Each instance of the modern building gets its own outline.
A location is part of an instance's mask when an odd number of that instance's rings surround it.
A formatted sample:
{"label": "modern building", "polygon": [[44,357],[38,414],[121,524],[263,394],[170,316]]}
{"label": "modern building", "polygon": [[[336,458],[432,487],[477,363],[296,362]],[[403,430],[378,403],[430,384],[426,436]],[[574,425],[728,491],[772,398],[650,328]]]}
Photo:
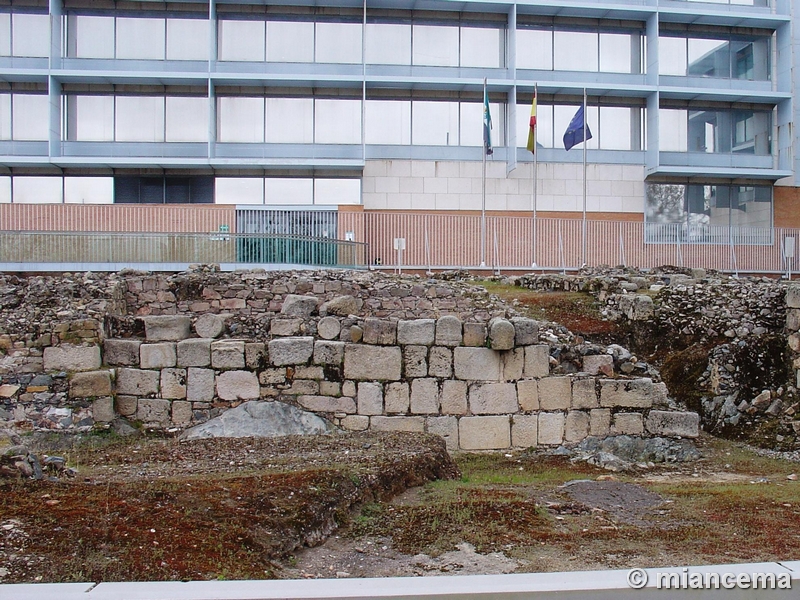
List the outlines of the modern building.
{"label": "modern building", "polygon": [[[796,175],[800,169],[800,129],[792,125],[797,121],[798,3],[790,0],[717,0],[713,2],[666,0],[364,0],[127,2],[112,0],[4,0],[0,12],[0,204],[217,204],[237,211],[231,231],[258,232],[274,226],[278,207],[286,232],[359,238],[360,232],[306,216],[324,206],[320,214],[382,213],[530,215],[535,200],[538,217],[581,217],[584,207],[590,220],[645,222],[645,237],[653,242],[715,240],[715,225],[725,230],[800,226]],[[586,92],[589,139],[585,167],[582,146],[565,151],[561,139]],[[483,81],[490,99],[493,150],[483,172]],[[525,149],[533,90],[537,90],[537,160]],[[47,224],[49,229],[125,229],[127,222],[112,224],[97,222]],[[141,207],[149,228],[170,230],[155,207]],[[294,210],[306,220],[284,218]]]}

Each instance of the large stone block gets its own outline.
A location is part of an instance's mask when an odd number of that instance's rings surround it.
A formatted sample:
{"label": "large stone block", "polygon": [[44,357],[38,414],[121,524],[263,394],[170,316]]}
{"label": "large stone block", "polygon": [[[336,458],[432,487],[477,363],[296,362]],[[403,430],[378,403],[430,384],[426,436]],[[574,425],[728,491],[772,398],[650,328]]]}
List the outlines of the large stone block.
{"label": "large stone block", "polygon": [[469,405],[471,413],[476,415],[495,414],[506,414],[518,412],[519,408],[516,395],[516,387],[514,383],[482,383],[471,385],[469,391]]}
{"label": "large stone block", "polygon": [[321,319],[317,326],[318,336],[324,340],[334,340],[338,338],[341,332],[341,322],[335,317],[329,316]]}
{"label": "large stone block", "polygon": [[647,418],[646,423],[647,430],[653,435],[679,437],[696,438],[699,434],[699,423],[700,421],[698,413],[688,412],[666,411],[651,410]]}
{"label": "large stone block", "polygon": [[223,400],[229,401],[258,399],[260,396],[260,389],[258,379],[255,373],[250,371],[225,371],[216,376],[216,384],[217,396]]}
{"label": "large stone block", "polygon": [[511,428],[512,446],[517,447],[534,447],[538,445],[538,415],[513,415]]}
{"label": "large stone block", "polygon": [[617,413],[613,415],[612,430],[612,435],[640,435],[644,433],[643,416],[639,413]]}
{"label": "large stone block", "polygon": [[515,330],[515,346],[525,346],[537,344],[539,340],[538,322],[529,318],[521,317],[514,317],[511,320]]}
{"label": "large stone block", "polygon": [[154,427],[167,427],[170,422],[170,418],[171,404],[169,400],[157,399],[140,399],[138,403],[136,415],[136,420],[141,421],[145,426]]}
{"label": "large stone block", "polygon": [[574,379],[572,383],[572,403],[571,405],[573,409],[591,409],[599,407],[598,397],[596,389],[596,379]]}
{"label": "large stone block", "polygon": [[448,451],[455,451],[459,449],[458,436],[458,418],[451,416],[437,416],[426,418],[426,428],[428,433],[438,435],[444,439]]}
{"label": "large stone block", "polygon": [[313,363],[318,365],[333,366],[339,367],[343,364],[345,344],[344,342],[334,341],[319,340],[314,343]]}
{"label": "large stone block", "polygon": [[247,342],[245,345],[245,364],[248,369],[258,370],[264,368],[268,362],[268,356],[266,344],[262,342]]}
{"label": "large stone block", "polygon": [[145,332],[147,341],[177,341],[191,337],[191,320],[188,316],[178,315],[159,315],[142,317],[145,327]]}
{"label": "large stone block", "polygon": [[106,339],[103,344],[103,356],[105,364],[116,366],[139,366],[139,348],[142,342],[134,339]]}
{"label": "large stone block", "polygon": [[178,425],[186,425],[191,423],[193,415],[192,406],[191,402],[179,400],[172,402],[171,411],[172,412],[171,416],[173,424]]}
{"label": "large stone block", "polygon": [[465,415],[467,412],[467,401],[468,387],[466,381],[452,380],[446,380],[442,382],[440,402],[440,411],[442,414],[457,415]]}
{"label": "large stone block", "polygon": [[167,399],[182,399],[186,398],[186,382],[187,374],[186,369],[178,368],[168,368],[161,371],[161,397]]}
{"label": "large stone block", "polygon": [[487,450],[508,448],[511,444],[511,432],[509,416],[504,415],[500,416],[484,416],[462,417],[459,421],[459,445],[462,450]]}
{"label": "large stone block", "polygon": [[140,366],[144,369],[159,369],[171,367],[175,367],[177,362],[176,349],[176,344],[173,342],[163,342],[151,344],[142,344],[140,348]]}
{"label": "large stone block", "polygon": [[402,320],[397,322],[397,343],[403,345],[416,345],[429,346],[434,343],[435,327],[435,321],[432,319],[417,319],[415,320]]}
{"label": "large stone block", "polygon": [[449,347],[435,346],[430,349],[429,358],[428,375],[441,378],[450,378],[452,375],[452,351]]}
{"label": "large stone block", "polygon": [[395,346],[374,346],[355,344],[347,344],[345,348],[344,369],[345,379],[362,380],[395,381],[401,379],[401,371],[402,357],[400,348]]}
{"label": "large stone block", "polygon": [[508,320],[500,318],[494,318],[489,323],[488,333],[489,337],[489,347],[495,350],[507,350],[514,347],[516,333],[513,324]]}
{"label": "large stone block", "polygon": [[469,322],[463,324],[463,345],[471,347],[483,347],[486,345],[487,335],[487,329],[485,323],[475,323]]}
{"label": "large stone block", "polygon": [[541,410],[565,410],[570,408],[572,402],[571,381],[571,377],[546,377],[539,380],[538,385],[539,402]]}
{"label": "large stone block", "polygon": [[119,414],[126,417],[131,417],[135,415],[138,404],[138,398],[131,396],[117,395],[115,403],[116,409]]}
{"label": "large stone block", "polygon": [[591,375],[595,375],[599,373],[605,374],[607,376],[613,375],[614,362],[612,356],[608,354],[600,354],[598,355],[587,355],[583,357],[583,371]]}
{"label": "large stone block", "polygon": [[186,396],[187,400],[194,402],[212,402],[215,397],[215,372],[211,369],[207,369],[195,367],[189,367],[187,374],[187,389]]}
{"label": "large stone block", "polygon": [[383,414],[383,388],[382,384],[375,382],[359,382],[357,388],[357,412],[361,415],[379,415]]}
{"label": "large stone block", "polygon": [[537,378],[549,376],[550,368],[550,350],[548,345],[544,344],[525,346],[525,354],[524,377],[533,377]]}
{"label": "large stone block", "polygon": [[303,318],[307,318],[316,310],[317,304],[317,297],[288,294],[285,298],[281,308],[281,314],[286,316]]}
{"label": "large stone block", "polygon": [[397,338],[397,323],[393,321],[375,318],[367,318],[364,322],[363,342],[366,344],[379,345],[395,345]]}
{"label": "large stone block", "polygon": [[410,345],[403,348],[403,373],[405,378],[427,377],[428,372],[428,366],[427,362],[428,348],[427,346]]}
{"label": "large stone block", "polygon": [[113,398],[109,396],[101,397],[95,399],[92,404],[92,418],[97,422],[103,422],[107,423],[113,421],[116,416],[114,410],[114,405]]}
{"label": "large stone block", "polygon": [[590,410],[590,435],[597,437],[605,437],[610,434],[611,426],[611,409],[603,408],[601,409],[594,409]]}
{"label": "large stone block", "polygon": [[76,373],[70,378],[69,387],[69,398],[84,398],[108,396],[112,395],[111,377],[109,371],[92,371],[88,372],[80,372]]}
{"label": "large stone block", "polygon": [[788,285],[786,289],[786,307],[791,308],[800,309],[800,287],[797,283],[793,283]]}
{"label": "large stone block", "polygon": [[357,409],[354,398],[348,397],[336,397],[316,395],[302,395],[298,397],[298,403],[305,409],[316,412],[355,414]]}
{"label": "large stone block", "polygon": [[342,428],[349,431],[366,431],[369,427],[369,416],[353,415],[349,415],[341,419],[340,423]]}
{"label": "large stone block", "polygon": [[326,302],[320,308],[320,314],[333,315],[345,317],[357,314],[363,305],[363,300],[349,295],[337,296]]}
{"label": "large stone block", "polygon": [[411,384],[410,405],[410,412],[413,414],[439,414],[439,385],[437,380],[432,378],[419,378],[412,380]]}
{"label": "large stone block", "polygon": [[197,317],[194,325],[195,331],[200,338],[208,338],[210,339],[219,337],[225,329],[225,317],[221,315],[211,313],[207,313]]}
{"label": "large stone block", "polygon": [[517,381],[517,386],[518,402],[521,410],[526,412],[533,411],[538,411],[540,408],[538,390],[538,382],[534,379],[525,379]]}
{"label": "large stone block", "polygon": [[472,347],[456,347],[454,351],[454,369],[456,378],[464,380],[491,381],[500,381],[502,373],[501,354],[493,349]]}
{"label": "large stone block", "polygon": [[538,415],[538,443],[541,445],[559,445],[563,442],[565,423],[565,414],[560,412],[555,413],[543,412]]}
{"label": "large stone block", "polygon": [[211,339],[195,338],[184,340],[177,343],[177,367],[205,367],[211,365]]}
{"label": "large stone block", "polygon": [[116,386],[116,390],[117,394],[136,396],[141,397],[154,395],[158,393],[159,387],[160,371],[154,371],[122,368],[117,371]]}
{"label": "large stone block", "polygon": [[424,432],[425,426],[425,421],[424,417],[418,416],[372,416],[370,419],[370,429],[374,431],[397,431],[420,432]]}
{"label": "large stone block", "polygon": [[589,434],[590,426],[590,418],[588,413],[580,410],[572,410],[566,414],[564,438],[566,442],[574,443],[579,442],[586,438]]}
{"label": "large stone block", "polygon": [[90,371],[99,369],[101,365],[101,355],[99,346],[75,346],[67,344],[45,347],[43,351],[43,367],[45,371]]}
{"label": "large stone block", "polygon": [[408,412],[410,403],[409,388],[408,383],[402,382],[394,382],[386,384],[385,396],[384,400],[385,404],[385,412],[391,414],[404,414]]}
{"label": "large stone block", "polygon": [[600,403],[601,407],[609,407],[650,408],[653,403],[653,387],[652,380],[648,378],[641,378],[632,380],[601,380],[601,384]]}
{"label": "large stone block", "polygon": [[501,352],[502,368],[503,369],[502,378],[506,381],[514,381],[522,379],[524,370],[524,357],[525,353],[524,348],[517,348],[510,350]]}
{"label": "large stone block", "polygon": [[270,334],[275,337],[286,337],[299,335],[302,331],[304,323],[303,319],[297,318],[273,318],[270,323]]}
{"label": "large stone block", "polygon": [[800,330],[800,309],[790,308],[786,310],[786,329],[791,332],[794,332]]}
{"label": "large stone block", "polygon": [[211,343],[211,365],[216,369],[243,369],[245,366],[245,344],[243,340],[222,340]]}
{"label": "large stone block", "polygon": [[312,356],[314,348],[314,337],[304,336],[302,337],[291,337],[271,340],[268,345],[270,362],[275,366],[296,365],[307,363]]}
{"label": "large stone block", "polygon": [[447,315],[439,318],[436,322],[435,343],[439,346],[444,346],[453,347],[461,345],[462,341],[462,322],[458,317],[451,315]]}

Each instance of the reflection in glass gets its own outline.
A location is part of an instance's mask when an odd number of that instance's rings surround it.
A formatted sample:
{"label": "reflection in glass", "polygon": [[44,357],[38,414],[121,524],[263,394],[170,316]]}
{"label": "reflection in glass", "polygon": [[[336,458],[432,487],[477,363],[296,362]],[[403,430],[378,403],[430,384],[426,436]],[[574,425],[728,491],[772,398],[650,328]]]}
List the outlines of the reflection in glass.
{"label": "reflection in glass", "polygon": [[730,78],[730,59],[729,44],[726,40],[688,38],[688,75],[693,76],[713,77]]}
{"label": "reflection in glass", "polygon": [[658,50],[659,70],[659,75],[664,75],[685,76],[687,64],[687,42],[686,38],[672,37],[660,37]]}
{"label": "reflection in glass", "polygon": [[688,115],[686,110],[678,109],[668,109],[662,108],[659,112],[659,147],[660,151],[686,152],[688,148],[687,135]]}

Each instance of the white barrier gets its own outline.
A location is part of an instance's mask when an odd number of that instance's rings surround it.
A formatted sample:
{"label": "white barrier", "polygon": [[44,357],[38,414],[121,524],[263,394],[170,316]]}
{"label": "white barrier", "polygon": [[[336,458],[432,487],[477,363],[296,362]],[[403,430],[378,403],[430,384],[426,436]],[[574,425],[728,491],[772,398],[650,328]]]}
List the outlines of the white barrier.
{"label": "white barrier", "polygon": [[[75,583],[65,584],[26,584],[0,585],[0,600],[273,600],[282,599],[311,600],[365,600],[370,599],[421,600],[618,600],[622,599],[709,600],[715,599],[738,600],[796,600],[800,595],[800,561],[785,562],[645,569],[647,584],[642,588],[631,587],[638,582],[631,577],[634,570],[544,573],[501,575],[384,578],[358,579],[178,582]],[[791,589],[751,589],[752,585],[726,585],[741,581],[753,581],[753,574],[772,574],[779,587],[789,585]],[[711,582],[711,589],[692,589],[687,586],[693,581]],[[714,589],[713,581],[722,582]]]}

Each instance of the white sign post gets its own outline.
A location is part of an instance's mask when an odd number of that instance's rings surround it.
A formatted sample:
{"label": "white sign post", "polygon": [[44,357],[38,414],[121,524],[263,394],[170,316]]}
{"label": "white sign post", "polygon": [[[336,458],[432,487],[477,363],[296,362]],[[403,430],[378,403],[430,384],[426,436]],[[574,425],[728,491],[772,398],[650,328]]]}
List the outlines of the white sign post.
{"label": "white sign post", "polygon": [[394,248],[397,252],[397,256],[398,274],[402,274],[402,254],[406,247],[406,238],[394,238]]}
{"label": "white sign post", "polygon": [[784,256],[786,263],[787,275],[787,279],[791,281],[792,271],[792,262],[795,257],[795,237],[785,237],[784,240]]}

